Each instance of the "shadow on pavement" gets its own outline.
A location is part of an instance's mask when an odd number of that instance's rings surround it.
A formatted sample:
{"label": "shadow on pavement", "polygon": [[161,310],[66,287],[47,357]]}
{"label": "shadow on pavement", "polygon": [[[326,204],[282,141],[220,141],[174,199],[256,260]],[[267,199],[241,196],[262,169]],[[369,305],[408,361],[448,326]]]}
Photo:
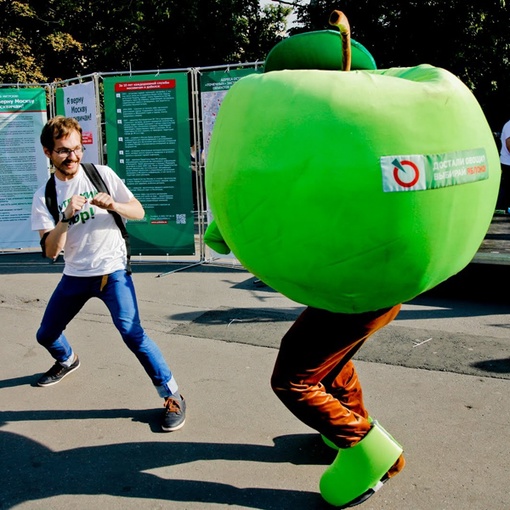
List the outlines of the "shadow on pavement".
{"label": "shadow on pavement", "polygon": [[[9,432],[0,432],[0,449],[3,453],[0,474],[3,486],[0,497],[0,509],[12,508],[23,503],[61,495],[106,495],[137,498],[146,498],[171,502],[202,502],[267,510],[291,508],[296,509],[311,509],[330,508],[317,493],[288,489],[259,488],[255,479],[252,487],[240,488],[228,484],[199,480],[180,480],[161,477],[144,471],[198,461],[216,460],[303,464],[331,464],[334,454],[322,441],[317,434],[290,435],[274,438],[274,446],[234,444],[171,442],[128,443],[85,447],[55,452],[36,442],[20,435]],[[152,420],[153,410],[135,412],[123,409],[109,411],[95,410],[86,411],[0,412],[1,422],[26,420],[63,419],[131,418],[136,421]]]}

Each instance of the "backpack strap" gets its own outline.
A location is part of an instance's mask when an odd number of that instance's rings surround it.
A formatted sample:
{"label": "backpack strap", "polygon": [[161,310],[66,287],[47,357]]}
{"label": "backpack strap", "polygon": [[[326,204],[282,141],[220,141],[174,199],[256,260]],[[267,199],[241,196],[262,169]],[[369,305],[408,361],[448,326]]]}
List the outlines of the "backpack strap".
{"label": "backpack strap", "polygon": [[[45,202],[47,207],[53,218],[56,226],[59,220],[59,214],[57,202],[55,182],[55,176],[52,172],[46,184],[45,191]],[[41,237],[40,244],[42,251],[42,257],[46,259],[45,245],[46,239],[49,234],[49,230]]]}
{"label": "backpack strap", "polygon": [[56,192],[55,181],[55,176],[52,172],[46,184],[45,191],[45,197],[46,205],[52,216],[55,222],[55,225],[59,222],[59,213],[58,209]]}
{"label": "backpack strap", "polygon": [[[81,163],[88,177],[99,192],[110,193],[105,183],[94,164],[88,163]],[[113,211],[107,211],[112,214],[117,225],[120,230],[126,245],[127,261],[127,273],[132,274],[130,258],[131,260],[131,251],[129,235],[123,220],[119,214]]]}

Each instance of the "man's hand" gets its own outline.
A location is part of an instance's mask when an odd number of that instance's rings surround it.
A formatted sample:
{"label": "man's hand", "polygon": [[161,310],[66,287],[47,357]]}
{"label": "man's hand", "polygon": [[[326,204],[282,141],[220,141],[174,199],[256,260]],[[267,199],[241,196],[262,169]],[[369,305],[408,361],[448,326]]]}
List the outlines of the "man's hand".
{"label": "man's hand", "polygon": [[102,192],[98,192],[90,202],[91,205],[94,205],[102,209],[115,211],[115,202],[109,194]]}
{"label": "man's hand", "polygon": [[68,220],[76,215],[83,207],[87,200],[86,198],[80,195],[73,195],[71,199],[64,212],[66,219]]}

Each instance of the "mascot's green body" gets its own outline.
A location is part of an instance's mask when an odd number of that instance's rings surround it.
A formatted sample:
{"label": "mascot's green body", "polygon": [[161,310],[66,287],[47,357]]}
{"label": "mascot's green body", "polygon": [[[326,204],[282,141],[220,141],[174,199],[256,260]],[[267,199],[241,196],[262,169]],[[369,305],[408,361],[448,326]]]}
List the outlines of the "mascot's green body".
{"label": "mascot's green body", "polygon": [[213,215],[228,246],[247,269],[276,290],[301,303],[338,312],[363,312],[406,301],[442,282],[466,266],[476,253],[490,224],[499,186],[500,170],[499,157],[490,128],[474,96],[461,81],[445,70],[423,65],[416,68],[342,72],[315,70],[285,70],[247,76],[234,85],[223,101],[214,127],[207,164],[206,187]]}
{"label": "mascot's green body", "polygon": [[[207,163],[206,190],[215,222],[206,232],[206,242],[219,252],[226,245],[250,272],[287,297],[337,318],[335,334],[340,336],[344,318],[353,315],[360,325],[371,312],[382,310],[380,316],[459,272],[472,260],[490,225],[499,187],[500,175],[499,155],[488,123],[474,96],[460,80],[446,70],[427,65],[379,70],[365,47],[353,42],[352,65],[349,71],[341,71],[343,63],[338,57],[351,40],[332,31],[319,31],[292,37],[276,46],[266,59],[265,74],[243,77],[228,92],[222,104],[213,131]],[[353,494],[328,494],[330,472],[321,481],[321,493],[332,504],[343,505],[356,499]],[[349,349],[337,362],[340,370],[350,363]],[[321,342],[318,323],[316,337],[302,340],[312,347]],[[278,360],[278,384],[280,383],[284,360]],[[302,420],[307,421],[302,412],[285,403]],[[364,341],[372,331],[356,340]],[[373,489],[372,479],[365,488]],[[332,440],[340,447],[347,444]],[[320,430],[320,425],[306,421]]]}

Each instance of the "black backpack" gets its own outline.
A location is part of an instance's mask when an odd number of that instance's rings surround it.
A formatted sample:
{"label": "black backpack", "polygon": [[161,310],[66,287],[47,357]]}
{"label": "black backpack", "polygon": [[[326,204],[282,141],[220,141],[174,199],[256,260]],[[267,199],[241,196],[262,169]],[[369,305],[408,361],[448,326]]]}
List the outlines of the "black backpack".
{"label": "black backpack", "polygon": [[[52,173],[46,184],[45,191],[45,199],[46,205],[54,219],[56,225],[59,220],[59,214],[57,202],[55,182],[55,175]],[[104,181],[95,166],[90,163],[81,163],[88,177],[98,192],[110,193]],[[131,275],[131,265],[130,261],[131,257],[131,253],[129,235],[121,216],[117,213],[113,211],[108,211],[113,216],[116,223],[121,232],[126,245],[127,259],[127,272]],[[48,233],[43,236],[41,240],[41,245],[43,252],[43,257],[45,257],[45,252],[44,243]]]}

